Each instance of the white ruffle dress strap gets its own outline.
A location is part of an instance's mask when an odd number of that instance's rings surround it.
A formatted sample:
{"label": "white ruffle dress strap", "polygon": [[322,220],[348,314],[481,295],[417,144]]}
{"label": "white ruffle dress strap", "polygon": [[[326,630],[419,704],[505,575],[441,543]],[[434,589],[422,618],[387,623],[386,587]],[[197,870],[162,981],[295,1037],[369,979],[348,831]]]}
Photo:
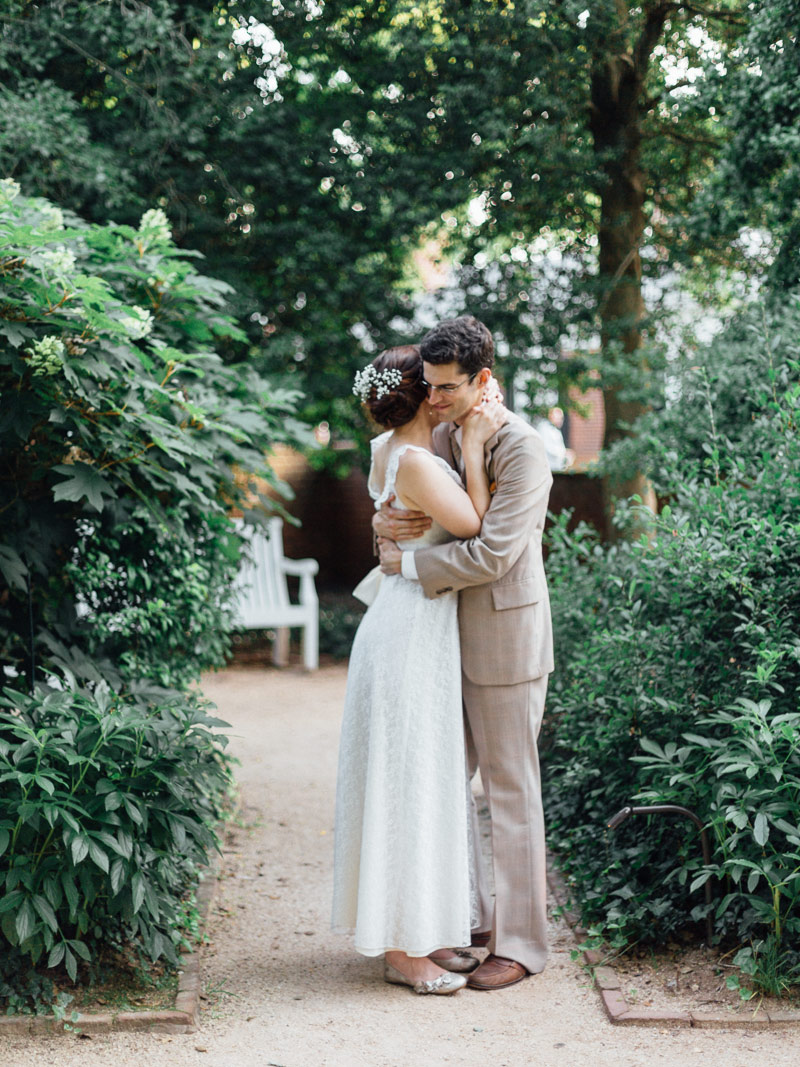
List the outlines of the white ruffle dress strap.
{"label": "white ruffle dress strap", "polygon": [[390,429],[370,440],[371,461],[367,484],[368,491],[373,500],[381,493],[373,484],[373,479],[376,463],[376,459],[379,449],[387,443],[392,434]]}
{"label": "white ruffle dress strap", "polygon": [[423,447],[407,443],[400,446],[391,453],[387,464],[383,490],[375,500],[375,507],[377,511],[381,506],[395,490],[395,484],[398,471],[399,461],[402,455],[409,450],[414,450],[433,455],[429,450]]}

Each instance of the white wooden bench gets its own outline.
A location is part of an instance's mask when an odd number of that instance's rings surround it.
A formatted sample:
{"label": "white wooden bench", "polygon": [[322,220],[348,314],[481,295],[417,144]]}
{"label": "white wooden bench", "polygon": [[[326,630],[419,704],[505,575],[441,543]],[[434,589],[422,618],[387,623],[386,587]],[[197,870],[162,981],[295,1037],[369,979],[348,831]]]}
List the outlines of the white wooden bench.
{"label": "white wooden bench", "polygon": [[[238,625],[246,629],[275,629],[276,635],[273,644],[273,663],[284,667],[288,662],[289,628],[300,628],[304,667],[316,670],[318,662],[319,608],[314,576],[318,571],[318,562],[312,559],[294,560],[284,558],[282,533],[283,519],[273,516],[265,528],[246,525],[241,519],[234,520],[239,533],[247,542],[236,583],[235,607]],[[300,578],[298,603],[291,603],[286,576],[296,576]]]}

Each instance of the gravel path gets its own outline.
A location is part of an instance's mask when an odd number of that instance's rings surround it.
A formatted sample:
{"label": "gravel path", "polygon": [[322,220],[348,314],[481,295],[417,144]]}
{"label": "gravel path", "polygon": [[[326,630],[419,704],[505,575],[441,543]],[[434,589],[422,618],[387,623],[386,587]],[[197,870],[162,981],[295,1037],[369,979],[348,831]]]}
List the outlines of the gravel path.
{"label": "gravel path", "polygon": [[239,776],[245,810],[227,845],[209,927],[210,942],[203,955],[204,1008],[200,1032],[188,1035],[113,1034],[85,1040],[72,1036],[0,1039],[1,1067],[88,1067],[92,1065],[166,1067],[202,1064],[224,1067],[427,1067],[469,1063],[506,1067],[698,1067],[714,1058],[726,1067],[795,1067],[800,1061],[800,1032],[623,1028],[607,1022],[597,995],[570,956],[572,938],[560,922],[551,927],[552,958],[546,972],[504,991],[489,994],[465,990],[451,998],[418,997],[406,989],[383,984],[380,962],[355,956],[346,939],[333,936],[328,929],[334,788],[338,728],[345,683],[345,668],[331,665],[311,675],[263,669],[234,669],[206,678],[204,689],[233,728],[232,749],[241,761]]}

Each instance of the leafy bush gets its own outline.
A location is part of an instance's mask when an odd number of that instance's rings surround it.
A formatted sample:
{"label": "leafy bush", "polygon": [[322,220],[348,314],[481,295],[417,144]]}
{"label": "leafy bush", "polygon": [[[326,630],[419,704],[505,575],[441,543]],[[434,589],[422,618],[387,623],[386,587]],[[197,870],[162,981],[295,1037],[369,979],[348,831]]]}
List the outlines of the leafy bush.
{"label": "leafy bush", "polygon": [[51,969],[62,963],[74,981],[79,959],[90,960],[105,941],[139,940],[153,961],[162,955],[174,963],[180,939],[181,899],[199,865],[207,863],[216,841],[212,828],[219,819],[229,781],[228,762],[211,730],[225,724],[211,717],[197,696],[140,687],[123,698],[101,683],[88,690],[65,678],[62,690],[40,687],[33,697],[7,690],[0,702],[0,849],[4,861],[0,873],[0,928],[7,943],[34,963],[45,960]]}
{"label": "leafy bush", "polygon": [[109,681],[145,676],[166,684],[179,684],[222,661],[229,622],[226,603],[238,561],[238,544],[227,516],[231,506],[247,504],[250,485],[236,470],[276,481],[264,457],[269,443],[296,439],[291,395],[274,389],[245,366],[228,366],[208,345],[242,333],[224,314],[225,286],[196,272],[187,253],[176,250],[163,212],[147,211],[138,230],[124,226],[91,226],[70,218],[43,200],[22,199],[9,181],[3,182],[0,334],[7,342],[0,352],[2,533],[0,537],[0,566],[10,589],[0,597],[0,649],[7,664],[30,674],[35,656],[44,662],[55,645],[114,663]]}
{"label": "leafy bush", "polygon": [[[187,686],[204,670],[224,662],[230,626],[230,595],[239,560],[239,539],[228,516],[232,508],[253,506],[253,475],[276,483],[265,457],[271,442],[298,440],[293,395],[276,389],[246,366],[228,366],[214,349],[244,335],[226,314],[227,287],[197,272],[193,253],[176,249],[163,211],[147,211],[138,227],[88,224],[41,199],[21,197],[14,181],[0,181],[0,575],[0,655],[8,684],[0,728],[0,956],[74,970],[102,942],[131,936],[153,957],[173,958],[181,897],[215,841],[214,827],[228,766],[208,729],[214,724]],[[42,989],[17,973],[17,991]]]}
{"label": "leafy bush", "polygon": [[[749,388],[747,416],[733,432],[748,448],[730,444],[701,372],[684,386],[690,409],[706,409],[704,460],[681,457],[679,447],[662,452],[661,484],[670,487],[672,500],[638,540],[600,547],[586,527],[568,534],[565,518],[553,525],[549,561],[558,660],[550,691],[546,797],[551,843],[572,883],[585,922],[621,944],[659,938],[706,915],[699,886],[713,878],[715,931],[739,940],[794,937],[800,932],[800,778],[798,695],[800,691],[800,590],[796,580],[800,559],[800,447],[797,436],[800,395],[797,337],[800,317],[797,303],[783,312],[782,343],[764,341],[760,348],[760,376]],[[697,811],[715,838],[712,864],[704,871],[695,829],[687,822],[652,817],[630,820],[612,834],[603,828],[614,811],[633,801],[679,803]],[[709,357],[722,367],[727,339],[722,337]],[[738,354],[740,332],[754,321],[736,325],[731,351]]]}
{"label": "leafy bush", "polygon": [[652,409],[637,421],[635,436],[620,441],[601,456],[601,471],[621,481],[636,471],[643,471],[652,481],[658,494],[665,499],[680,489],[688,473],[702,469],[710,457],[721,479],[735,478],[747,456],[773,446],[769,420],[762,417],[767,411],[775,412],[780,398],[797,378],[787,357],[800,322],[800,311],[790,303],[775,312],[760,304],[730,322],[721,337],[701,350],[686,348],[669,367],[669,398],[661,385],[661,395],[646,398]]}

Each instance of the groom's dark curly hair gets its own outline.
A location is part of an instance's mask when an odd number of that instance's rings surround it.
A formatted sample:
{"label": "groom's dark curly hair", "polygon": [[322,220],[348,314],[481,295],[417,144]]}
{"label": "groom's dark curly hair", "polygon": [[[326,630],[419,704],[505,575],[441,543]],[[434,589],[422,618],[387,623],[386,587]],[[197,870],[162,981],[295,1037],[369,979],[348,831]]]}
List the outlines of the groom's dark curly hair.
{"label": "groom's dark curly hair", "polygon": [[491,332],[484,324],[474,317],[466,315],[438,323],[420,342],[420,352],[423,361],[435,365],[440,365],[457,362],[463,371],[473,375],[485,367],[491,368],[494,364],[494,344]]}

